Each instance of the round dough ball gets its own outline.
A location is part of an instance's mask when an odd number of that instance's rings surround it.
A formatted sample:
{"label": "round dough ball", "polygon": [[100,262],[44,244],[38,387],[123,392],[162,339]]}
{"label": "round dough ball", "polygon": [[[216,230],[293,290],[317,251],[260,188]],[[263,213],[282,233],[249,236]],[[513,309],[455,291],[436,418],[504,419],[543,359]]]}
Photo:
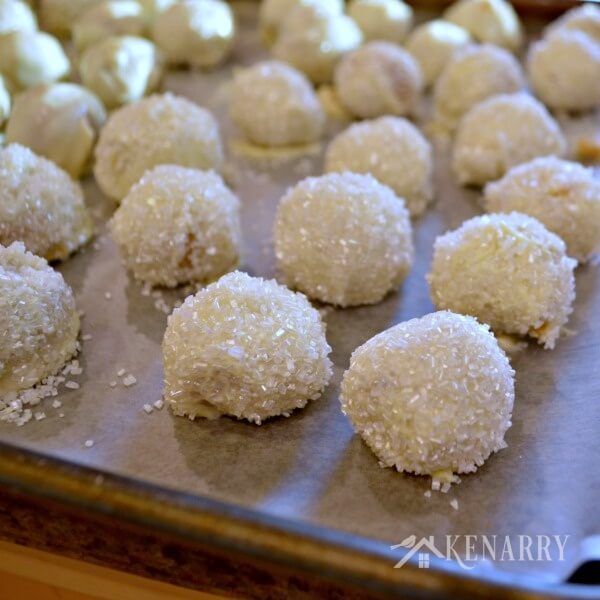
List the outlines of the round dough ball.
{"label": "round dough ball", "polygon": [[593,171],[577,163],[570,162],[553,157],[543,157],[513,168],[500,180],[486,185],[484,193],[486,211],[492,212],[520,212],[536,218],[551,231],[555,233],[565,241],[568,255],[584,262],[600,251],[600,179],[594,176]]}
{"label": "round dough ball", "polygon": [[406,43],[406,49],[419,64],[422,74],[425,86],[430,86],[434,84],[444,68],[451,59],[455,52],[469,44],[471,38],[468,32],[455,24],[440,19],[436,19],[422,24],[416,28],[409,36]]}
{"label": "round dough ball", "polygon": [[395,117],[382,117],[375,120],[353,124],[332,140],[327,149],[325,157],[325,171],[330,172],[338,172],[349,171],[357,173],[370,173],[379,181],[393,189],[397,195],[403,198],[412,217],[422,214],[433,197],[433,187],[432,183],[433,163],[432,150],[430,144],[417,128],[406,119]]}
{"label": "round dough ball", "polygon": [[419,101],[423,86],[422,77],[418,63],[406,50],[388,42],[375,41],[367,44],[345,55],[337,65],[334,75],[335,92],[342,105],[358,118],[373,118],[385,115],[397,115],[401,116],[414,113]]}
{"label": "round dough ball", "polygon": [[500,178],[512,167],[541,156],[562,155],[566,148],[566,141],[557,122],[552,118],[544,106],[532,97],[524,93],[494,96],[474,106],[463,118],[458,128],[453,150],[452,167],[455,174],[461,184],[481,185]]}
{"label": "round dough ball", "polygon": [[259,424],[265,419],[279,415],[288,416],[293,411],[320,397],[332,374],[332,364],[328,357],[331,350],[325,338],[324,326],[318,313],[303,295],[292,292],[276,282],[234,271],[188,299],[169,317],[163,343],[165,382],[165,397],[175,414],[182,416],[216,418],[222,415],[229,415]]}
{"label": "round dough ball", "polygon": [[89,8],[100,3],[104,0],[39,0],[39,15],[41,27],[45,30],[61,38],[68,37],[71,33],[72,26],[80,16],[86,12]]}
{"label": "round dough ball", "polygon": [[366,41],[381,40],[401,44],[405,38],[412,25],[413,19],[413,12],[411,7],[400,0],[351,0],[348,6],[348,14],[359,26]]}
{"label": "round dough ball", "polygon": [[498,333],[529,335],[547,348],[553,348],[571,312],[575,294],[574,269],[578,263],[567,256],[564,242],[534,218],[519,213],[481,215],[464,222],[460,228],[438,237],[435,242],[431,271],[427,278],[430,284],[432,300],[436,307],[474,316]]}
{"label": "round dough ball", "polygon": [[95,44],[86,50],[82,56],[80,64],[80,73],[83,84],[97,95],[108,109],[137,101],[158,87],[162,73],[161,59],[155,45],[142,38],[130,36],[112,37]]}
{"label": "round dough ball", "polygon": [[21,31],[29,32],[33,32],[37,30],[37,20],[32,10],[26,3],[19,0],[0,0],[0,35],[4,35],[9,33]]}
{"label": "round dough ball", "polygon": [[235,32],[235,25],[231,9],[228,4],[220,0],[182,0],[173,4],[156,17],[153,28],[153,39],[166,56],[170,64],[180,64],[205,68],[216,66],[225,60],[232,48]]}
{"label": "round dough ball", "polygon": [[36,155],[27,148],[15,143],[0,149],[0,244],[8,245],[15,241],[23,241],[28,250],[51,261],[64,259],[89,240],[93,232],[93,224],[85,205],[81,187],[69,177],[67,173],[50,161]]}
{"label": "round dough ball", "polygon": [[600,43],[600,8],[593,4],[585,3],[566,12],[559,18],[554,21],[545,31],[546,34],[560,30],[576,30],[585,33]]}
{"label": "round dough ball", "polygon": [[513,55],[502,48],[490,45],[471,45],[456,52],[442,72],[434,88],[434,119],[442,128],[450,131],[454,130],[463,115],[478,103],[494,95],[519,91],[525,88],[525,78],[520,65]]}
{"label": "round dough ball", "polygon": [[378,302],[389,292],[398,287],[410,270],[413,256],[412,231],[408,213],[402,200],[389,188],[381,184],[369,175],[343,173],[305,179],[288,191],[279,204],[275,225],[275,247],[278,266],[290,287],[301,290],[311,298],[344,307]]}
{"label": "round dough ball", "polygon": [[527,60],[527,70],[535,93],[549,108],[575,111],[592,109],[600,105],[600,44],[586,34],[579,31],[566,29],[556,31],[544,39],[533,44],[530,49]]}
{"label": "round dough ball", "polygon": [[306,77],[300,72],[286,64],[278,61],[265,61],[235,73],[231,92],[230,115],[232,120],[250,142],[266,146],[281,146],[311,143],[319,140],[323,133],[325,122],[325,114],[312,86]]}
{"label": "round dough ball", "polygon": [[0,246],[0,329],[3,333],[3,342],[0,346],[0,395],[7,394],[31,387],[61,369],[64,365],[78,350],[78,335],[80,322],[71,288],[66,284],[61,274],[53,270],[45,260],[26,251],[22,242],[16,242],[7,247]]}
{"label": "round dough ball", "polygon": [[11,99],[8,91],[5,85],[3,77],[0,74],[0,128],[8,117],[10,113],[11,105]]}
{"label": "round dough ball", "polygon": [[96,159],[94,173],[99,186],[105,194],[117,200],[122,199],[147,170],[161,164],[175,164],[192,168],[220,170],[224,160],[222,144],[217,121],[210,112],[186,99],[168,93],[154,95],[135,103],[120,108],[111,115],[101,133],[95,153]]}
{"label": "round dough ball", "polygon": [[36,154],[46,157],[68,172],[75,179],[84,175],[88,169],[92,151],[100,130],[106,118],[106,113],[99,99],[84,87],[70,83],[59,83],[43,86],[37,86],[17,96],[6,128],[6,138],[8,143],[17,143],[31,148]]}
{"label": "round dough ball", "polygon": [[153,285],[173,287],[183,283],[212,281],[237,266],[240,252],[240,237],[239,200],[226,186],[219,175],[210,171],[202,171],[174,165],[160,165],[145,173],[141,180],[131,188],[110,222],[111,231],[127,267],[137,279]]}
{"label": "round dough ball", "polygon": [[522,26],[517,15],[510,2],[503,0],[460,0],[450,6],[443,15],[445,19],[467,30],[476,41],[495,45],[506,48],[512,51],[516,51],[521,47],[523,40]]}
{"label": "round dough ball", "polygon": [[152,25],[158,15],[165,11],[168,8],[177,0],[137,0],[142,7],[143,13],[146,20],[149,25]]}
{"label": "round dough ball", "polygon": [[353,352],[348,370],[344,373],[340,398],[343,412],[347,415],[356,430],[385,467],[393,467],[402,472],[436,476],[443,473],[467,473],[476,471],[492,453],[505,448],[504,434],[510,426],[514,399],[514,373],[506,356],[487,326],[479,324],[474,318],[445,311],[441,311],[401,323],[373,337]]}

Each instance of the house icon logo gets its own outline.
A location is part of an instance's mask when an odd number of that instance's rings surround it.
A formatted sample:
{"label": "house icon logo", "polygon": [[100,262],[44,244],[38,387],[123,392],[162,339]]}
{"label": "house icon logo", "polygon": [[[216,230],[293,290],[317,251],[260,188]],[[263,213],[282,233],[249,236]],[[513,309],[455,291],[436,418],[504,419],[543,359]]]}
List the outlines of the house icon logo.
{"label": "house icon logo", "polygon": [[434,536],[424,537],[417,541],[416,536],[411,535],[398,544],[391,546],[392,551],[399,548],[408,548],[410,549],[399,562],[394,565],[394,568],[400,568],[416,554],[418,554],[418,568],[429,568],[430,557],[431,553],[441,559],[446,559],[445,554],[438,550],[434,543]]}

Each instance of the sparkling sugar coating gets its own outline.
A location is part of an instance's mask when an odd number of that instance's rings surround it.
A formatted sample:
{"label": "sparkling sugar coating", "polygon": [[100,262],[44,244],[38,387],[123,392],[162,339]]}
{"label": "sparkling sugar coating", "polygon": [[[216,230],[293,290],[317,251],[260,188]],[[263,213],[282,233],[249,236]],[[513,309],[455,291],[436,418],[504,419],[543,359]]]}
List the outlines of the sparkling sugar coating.
{"label": "sparkling sugar coating", "polygon": [[163,344],[165,380],[165,399],[178,416],[215,418],[226,414],[260,424],[263,420],[276,415],[288,416],[294,409],[304,407],[308,401],[318,399],[333,373],[328,356],[331,350],[325,338],[324,327],[319,314],[302,294],[293,293],[273,280],[251,277],[244,273],[233,272],[187,299],[169,318]]}
{"label": "sparkling sugar coating", "polygon": [[574,269],[578,263],[567,256],[564,242],[534,218],[519,213],[481,215],[464,222],[462,226],[437,238],[434,244],[434,253],[431,270],[427,278],[430,285],[432,301],[436,307],[474,316],[498,333],[528,335],[547,348],[553,348],[572,310],[575,293]]}
{"label": "sparkling sugar coating", "polygon": [[372,176],[345,172],[307,178],[288,191],[278,206],[275,225],[275,248],[278,267],[289,285],[320,301],[342,306],[376,303],[400,284],[410,270],[413,256],[412,231],[408,212],[402,200],[389,188],[379,183]]}
{"label": "sparkling sugar coating", "polygon": [[29,251],[45,258],[50,261],[64,259],[89,240],[93,232],[93,223],[84,203],[83,193],[79,184],[72,180],[67,173],[50,161],[36,155],[27,148],[16,143],[0,149],[0,244],[7,246],[16,241],[23,241]]}
{"label": "sparkling sugar coating", "polygon": [[334,138],[327,148],[325,159],[325,171],[330,172],[341,172],[346,171],[371,174],[380,182],[392,188],[398,196],[403,198],[412,217],[422,214],[433,197],[433,186],[432,182],[433,160],[431,145],[417,128],[407,120],[403,118],[389,116],[354,124]]}
{"label": "sparkling sugar coating", "polygon": [[0,395],[28,388],[58,371],[78,349],[77,337],[80,323],[72,291],[60,274],[52,269],[45,260],[26,251],[22,242],[15,242],[8,247],[0,246],[0,330],[2,341],[0,348]]}
{"label": "sparkling sugar coating", "polygon": [[461,184],[470,184],[481,185],[500,178],[512,167],[541,156],[562,155],[566,149],[566,142],[558,124],[540,102],[525,93],[494,96],[476,105],[464,116],[459,125],[454,144],[452,158],[452,169]]}
{"label": "sparkling sugar coating", "polygon": [[400,0],[351,0],[348,4],[348,15],[357,23],[363,34],[365,41],[383,40],[398,44],[403,42],[413,23],[413,10],[409,5]]}
{"label": "sparkling sugar coating", "polygon": [[355,350],[343,378],[340,398],[343,412],[348,416],[354,427],[384,466],[418,474],[432,474],[444,470],[459,473],[474,472],[493,453],[507,447],[503,436],[510,426],[514,397],[514,373],[506,356],[487,327],[478,323],[474,318],[443,311],[401,323],[377,335]]}
{"label": "sparkling sugar coating", "polygon": [[191,168],[220,170],[224,161],[222,144],[217,121],[210,112],[188,100],[169,93],[154,95],[119,109],[111,115],[101,133],[95,152],[96,160],[94,171],[97,181],[103,192],[114,199],[120,200],[125,196],[133,184],[137,182],[147,170],[161,164],[176,164]]}
{"label": "sparkling sugar coating", "polygon": [[239,260],[240,240],[239,200],[226,186],[218,174],[172,165],[161,165],[145,173],[141,180],[132,187],[110,222],[110,229],[126,265],[137,279],[155,285],[173,287],[183,283],[211,281],[237,266]]}

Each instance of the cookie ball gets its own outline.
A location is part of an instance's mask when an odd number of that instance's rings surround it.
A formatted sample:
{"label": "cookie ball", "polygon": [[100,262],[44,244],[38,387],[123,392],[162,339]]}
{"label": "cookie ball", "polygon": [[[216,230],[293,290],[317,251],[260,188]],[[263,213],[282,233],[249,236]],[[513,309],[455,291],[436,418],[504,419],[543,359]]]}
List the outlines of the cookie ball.
{"label": "cookie ball", "polygon": [[47,377],[56,373],[78,350],[77,338],[80,326],[80,322],[71,288],[65,282],[61,274],[53,270],[45,260],[26,251],[22,242],[16,242],[7,247],[0,245],[0,329],[3,333],[3,342],[0,346],[0,395],[14,392],[31,387]]}
{"label": "cookie ball", "polygon": [[143,13],[147,22],[149,25],[153,24],[157,16],[163,12],[173,4],[176,0],[137,0],[142,7]]}
{"label": "cookie ball", "polygon": [[526,214],[536,218],[551,231],[561,237],[566,244],[568,254],[581,262],[585,262],[600,251],[600,181],[592,170],[577,163],[562,160],[555,157],[543,157],[513,168],[501,179],[486,185],[484,192],[484,203],[487,211],[508,213],[514,211]]}
{"label": "cookie ball", "polygon": [[382,40],[398,44],[403,42],[412,25],[413,19],[413,12],[411,7],[400,0],[351,0],[348,6],[348,14],[359,26],[366,41]]}
{"label": "cookie ball", "polygon": [[221,169],[223,161],[223,150],[217,121],[210,112],[186,99],[168,93],[154,95],[135,103],[120,108],[111,115],[101,133],[95,154],[96,158],[94,173],[99,186],[105,194],[117,200],[122,199],[147,170],[161,164],[172,164],[201,169]]}
{"label": "cookie ball", "polygon": [[598,42],[600,42],[600,7],[589,3],[585,3],[566,12],[547,27],[545,31],[545,35],[560,30],[576,30],[587,34]]}
{"label": "cookie ball", "polygon": [[255,144],[267,146],[282,146],[311,143],[319,140],[323,133],[325,122],[325,114],[314,90],[307,78],[300,72],[286,64],[278,61],[265,61],[235,73],[231,93],[231,99],[229,108],[232,121],[249,141]]}
{"label": "cookie ball", "polygon": [[275,247],[278,267],[290,287],[298,289],[314,299],[344,307],[378,302],[390,291],[398,287],[410,270],[413,256],[412,232],[408,213],[402,200],[389,188],[379,183],[371,176],[352,173],[343,173],[307,178],[288,191],[279,204],[275,224]]}
{"label": "cookie ball", "polygon": [[387,42],[375,41],[367,44],[345,55],[336,67],[334,75],[335,92],[342,105],[358,118],[373,118],[385,115],[396,115],[401,116],[414,113],[420,99],[423,86],[422,77],[418,63],[407,51],[394,44]]}
{"label": "cookie ball", "polygon": [[153,29],[153,39],[166,56],[167,60],[172,64],[184,65],[204,68],[213,67],[223,62],[230,52],[232,47],[235,33],[235,26],[231,9],[227,3],[220,0],[182,0],[173,4],[155,18]]}
{"label": "cookie ball", "polygon": [[38,5],[40,22],[41,28],[60,38],[67,38],[71,33],[71,29],[76,20],[91,7],[100,3],[104,0],[39,0]]}
{"label": "cookie ball", "polygon": [[93,224],[85,205],[81,188],[67,173],[50,161],[36,155],[28,148],[15,144],[0,149],[0,244],[7,246],[16,241],[23,241],[28,250],[50,261],[64,259],[90,239],[93,231]]}
{"label": "cookie ball", "polygon": [[320,316],[303,295],[292,292],[276,282],[234,271],[187,299],[169,318],[163,342],[163,354],[165,378],[165,397],[175,414],[182,416],[216,418],[222,415],[229,415],[258,424],[268,418],[279,415],[288,416],[293,411],[320,397],[332,374],[332,364],[328,357],[330,350]]}
{"label": "cookie ball", "polygon": [[159,85],[162,73],[162,63],[161,58],[154,44],[142,38],[130,36],[108,38],[88,48],[82,55],[79,69],[83,84],[97,95],[108,109],[137,101],[155,90]]}
{"label": "cookie ball", "polygon": [[541,103],[525,93],[494,96],[474,106],[463,118],[457,131],[452,156],[452,169],[461,184],[481,185],[500,178],[512,167],[541,156],[562,155],[566,148],[566,142],[559,126]]}
{"label": "cookie ball", "polygon": [[79,178],[87,172],[93,147],[106,118],[104,107],[98,98],[84,87],[70,83],[60,83],[43,86],[37,86],[17,96],[6,129],[6,138],[8,143],[17,143],[31,148],[36,154],[46,157],[68,172],[74,178]]}
{"label": "cookie ball", "polygon": [[161,165],[145,173],[141,180],[132,187],[115,213],[110,224],[111,231],[127,267],[138,280],[154,285],[173,287],[183,283],[211,281],[238,266],[240,250],[240,235],[239,201],[216,173],[171,165]]}
{"label": "cookie ball", "polygon": [[21,31],[32,32],[37,31],[37,20],[29,5],[19,0],[0,0],[0,35],[4,35],[9,33]]}
{"label": "cookie ball", "polygon": [[456,51],[468,45],[471,39],[469,33],[464,29],[452,23],[440,19],[436,19],[425,23],[415,28],[406,41],[406,49],[419,64],[426,88],[433,85]]}
{"label": "cookie ball", "polygon": [[406,119],[395,117],[382,117],[375,120],[353,124],[333,139],[326,150],[325,161],[325,171],[330,172],[338,172],[349,171],[357,173],[370,173],[380,182],[392,188],[399,197],[403,198],[412,217],[422,214],[433,197],[433,161],[431,145],[416,127]]}
{"label": "cookie ball", "polygon": [[434,120],[444,129],[451,131],[455,129],[462,116],[471,108],[485,99],[498,94],[517,92],[525,88],[525,78],[520,65],[513,55],[506,50],[492,45],[471,45],[456,52],[442,72],[434,88]]}
{"label": "cookie ball", "polygon": [[0,74],[0,128],[4,123],[10,114],[11,104],[11,100],[10,95],[7,89],[2,76]]}
{"label": "cookie ball", "polygon": [[487,326],[479,324],[474,318],[445,311],[440,311],[401,323],[373,337],[353,352],[348,370],[344,373],[340,398],[343,412],[347,415],[355,429],[378,458],[382,466],[417,474],[436,476],[439,472],[467,473],[476,471],[491,454],[507,447],[503,436],[510,426],[514,399],[514,373],[506,356]]}
{"label": "cookie ball", "polygon": [[458,313],[468,314],[489,325],[495,332],[532,337],[546,348],[552,349],[571,312],[575,296],[574,269],[578,263],[567,256],[564,241],[546,229],[538,220],[520,213],[480,215],[465,222],[461,227],[438,237],[435,242],[431,271],[428,277],[433,302],[438,309],[448,309]]}
{"label": "cookie ball", "polygon": [[523,36],[522,27],[518,17],[510,2],[503,0],[460,0],[450,6],[444,13],[444,19],[454,23],[468,31],[477,42],[487,43],[506,48],[512,51],[517,51],[523,43]]}

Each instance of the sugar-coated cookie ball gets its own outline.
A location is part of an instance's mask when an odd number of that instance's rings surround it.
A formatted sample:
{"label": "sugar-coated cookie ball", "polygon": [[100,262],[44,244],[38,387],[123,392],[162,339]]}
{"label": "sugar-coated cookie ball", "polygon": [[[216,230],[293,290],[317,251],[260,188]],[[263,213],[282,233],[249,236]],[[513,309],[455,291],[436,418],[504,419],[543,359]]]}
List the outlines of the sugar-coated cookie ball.
{"label": "sugar-coated cookie ball", "polygon": [[519,49],[523,41],[522,27],[515,11],[510,2],[503,0],[460,0],[450,6],[444,13],[444,18],[467,30],[476,41],[484,43],[489,43],[515,51]]}
{"label": "sugar-coated cookie ball", "polygon": [[10,95],[7,89],[2,76],[0,74],[0,128],[4,123],[10,114],[11,104],[11,100]]}
{"label": "sugar-coated cookie ball", "polygon": [[160,165],[145,173],[141,180],[132,187],[111,219],[111,231],[126,265],[137,279],[153,285],[171,287],[190,282],[206,283],[235,268],[239,262],[240,242],[239,200],[226,186],[219,175],[211,171],[202,171],[174,165]]}
{"label": "sugar-coated cookie ball", "polygon": [[566,244],[568,255],[584,262],[600,251],[600,179],[594,176],[594,171],[579,164],[559,159],[555,157],[543,157],[513,168],[500,180],[487,184],[484,191],[485,209],[490,212],[510,212],[515,211],[535,217],[551,231],[561,237]]}
{"label": "sugar-coated cookie ball", "polygon": [[287,284],[317,300],[341,306],[349,306],[376,303],[403,281],[411,267],[413,255],[411,224],[403,201],[389,188],[379,183],[372,176],[352,173],[340,173],[307,178],[288,191],[279,204],[275,225],[275,247],[278,266]]}
{"label": "sugar-coated cookie ball", "polygon": [[415,28],[406,41],[406,49],[413,56],[420,66],[425,86],[433,85],[455,52],[469,44],[471,39],[469,33],[463,28],[442,19],[436,19],[425,23]]}
{"label": "sugar-coated cookie ball", "polygon": [[70,83],[60,83],[43,86],[37,86],[17,96],[7,125],[6,134],[7,142],[20,144],[29,147],[36,153],[53,161],[76,179],[84,175],[88,168],[92,151],[100,130],[106,118],[104,107],[98,98],[84,87]]}
{"label": "sugar-coated cookie ball", "polygon": [[435,242],[431,271],[428,277],[432,299],[436,307],[474,316],[498,333],[514,334],[533,337],[546,348],[553,348],[571,312],[575,296],[574,269],[577,262],[567,256],[564,241],[546,229],[538,220],[520,213],[480,215],[465,222],[461,227],[438,237]]}
{"label": "sugar-coated cookie ball", "polygon": [[39,15],[41,28],[61,38],[70,35],[72,26],[81,15],[91,7],[102,2],[104,0],[39,0]]}
{"label": "sugar-coated cookie ball", "polygon": [[332,140],[327,149],[325,159],[325,171],[330,172],[338,172],[349,171],[357,173],[370,173],[380,182],[392,188],[398,196],[404,199],[411,216],[421,215],[433,197],[432,175],[433,171],[433,161],[431,145],[417,128],[407,120],[399,117],[382,117],[375,120],[353,124]]}
{"label": "sugar-coated cookie ball", "polygon": [[313,87],[304,74],[285,63],[271,60],[258,63],[247,69],[241,70],[234,74],[229,110],[232,121],[249,141],[255,144],[267,146],[281,146],[311,143],[319,140],[323,133],[325,122],[325,114]]}
{"label": "sugar-coated cookie ball", "polygon": [[28,250],[49,260],[65,259],[82,245],[88,241],[92,234],[93,225],[84,203],[81,187],[71,179],[69,175],[52,162],[36,155],[26,147],[14,144],[0,149],[0,244],[7,246],[14,241],[23,241]]}
{"label": "sugar-coated cookie ball", "polygon": [[61,274],[53,270],[45,260],[26,251],[22,242],[16,242],[7,247],[0,245],[0,326],[3,342],[0,346],[0,395],[14,392],[31,387],[47,377],[56,373],[77,351],[80,322],[71,288],[65,282]]}
{"label": "sugar-coated cookie ball", "polygon": [[525,87],[525,78],[519,63],[511,53],[501,47],[487,45],[471,45],[456,52],[445,67],[436,83],[434,90],[434,119],[443,128],[450,131],[454,129],[464,114],[476,104],[494,95],[517,92]]}
{"label": "sugar-coated cookie ball", "polygon": [[413,13],[412,8],[401,0],[351,0],[348,6],[348,14],[358,25],[361,30],[366,41],[383,40],[399,44],[403,42],[412,25],[413,19]]}
{"label": "sugar-coated cookie ball", "polygon": [[541,156],[562,155],[566,148],[565,139],[558,124],[541,103],[525,93],[494,96],[474,106],[463,118],[458,128],[453,150],[452,167],[455,174],[461,184],[481,185],[501,177],[512,167]]}
{"label": "sugar-coated cookie ball", "polygon": [[166,56],[167,60],[172,64],[185,65],[204,68],[216,66],[225,60],[232,48],[235,32],[235,25],[231,8],[227,3],[221,0],[180,0],[170,6],[156,17],[153,27],[153,39]]}
{"label": "sugar-coated cookie ball", "polygon": [[335,69],[334,80],[336,95],[345,108],[358,118],[373,118],[389,114],[401,116],[414,113],[420,99],[423,86],[422,77],[418,63],[406,50],[390,42],[376,41],[367,44],[345,55]]}
{"label": "sugar-coated cookie ball", "polygon": [[348,370],[344,373],[340,398],[343,410],[356,430],[385,467],[423,475],[435,475],[439,472],[467,473],[476,471],[491,454],[507,447],[503,437],[510,426],[514,399],[514,373],[506,356],[487,326],[479,324],[474,318],[446,311],[441,311],[401,323],[373,337],[353,352]]}
{"label": "sugar-coated cookie ball", "polygon": [[217,121],[209,111],[184,98],[168,93],[154,95],[135,103],[120,108],[111,115],[101,133],[96,150],[96,160],[94,171],[99,186],[106,195],[118,200],[122,199],[147,170],[161,164],[175,164],[192,168],[221,170],[223,160],[223,150]]}
{"label": "sugar-coated cookie ball", "polygon": [[561,17],[557,19],[546,29],[546,33],[550,33],[555,31],[564,29],[569,30],[577,30],[587,34],[598,42],[600,42],[600,7],[590,3],[585,3],[564,13]]}
{"label": "sugar-coated cookie ball", "polygon": [[10,33],[18,31],[25,31],[32,32],[37,30],[37,20],[33,12],[28,4],[19,0],[0,0],[0,35],[4,35]]}
{"label": "sugar-coated cookie ball", "polygon": [[79,69],[83,84],[97,95],[108,109],[137,101],[157,88],[161,78],[162,70],[161,58],[154,44],[140,37],[127,36],[108,38],[91,46],[82,55]]}
{"label": "sugar-coated cookie ball", "polygon": [[555,31],[546,38],[533,44],[528,52],[527,69],[534,92],[547,106],[553,109],[572,110],[576,111],[590,109],[600,106],[600,43],[581,31],[564,29]]}
{"label": "sugar-coated cookie ball", "polygon": [[222,415],[229,415],[258,424],[270,417],[281,415],[288,416],[293,411],[320,397],[331,376],[332,366],[328,356],[331,351],[320,316],[303,295],[295,293],[274,281],[233,272],[187,299],[169,318],[163,342],[163,354],[165,378],[165,397],[175,414],[182,416],[216,418]]}

